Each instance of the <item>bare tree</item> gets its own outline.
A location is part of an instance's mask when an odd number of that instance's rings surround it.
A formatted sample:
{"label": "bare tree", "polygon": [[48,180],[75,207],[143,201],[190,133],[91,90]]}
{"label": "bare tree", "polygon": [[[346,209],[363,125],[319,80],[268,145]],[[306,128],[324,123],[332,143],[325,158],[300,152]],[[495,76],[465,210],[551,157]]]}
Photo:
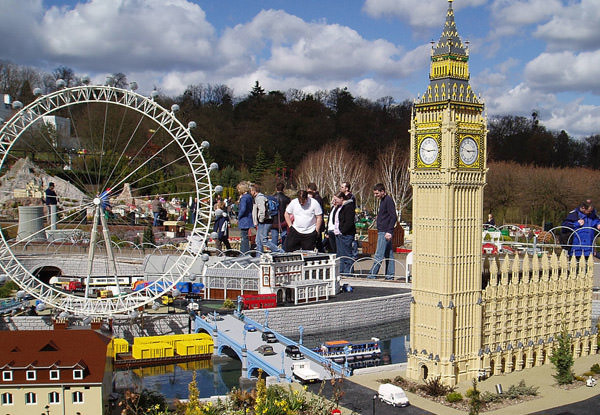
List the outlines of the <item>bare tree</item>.
{"label": "bare tree", "polygon": [[331,196],[338,192],[343,181],[346,181],[350,183],[355,194],[360,200],[364,193],[364,190],[370,185],[369,176],[369,170],[365,155],[351,152],[347,150],[348,145],[344,140],[339,142],[327,144],[316,152],[309,153],[300,164],[297,170],[298,174],[298,182],[301,187],[305,187],[309,182],[314,182],[323,194]]}
{"label": "bare tree", "polygon": [[113,86],[124,89],[128,87],[129,85],[129,81],[128,83],[127,77],[124,73],[118,72],[119,73],[114,73],[112,74],[113,82]]}
{"label": "bare tree", "polygon": [[400,147],[398,143],[394,142],[381,152],[378,156],[375,168],[376,175],[379,181],[384,184],[388,194],[391,196],[395,203],[399,220],[403,211],[412,200],[412,188],[410,184],[409,157],[408,153]]}

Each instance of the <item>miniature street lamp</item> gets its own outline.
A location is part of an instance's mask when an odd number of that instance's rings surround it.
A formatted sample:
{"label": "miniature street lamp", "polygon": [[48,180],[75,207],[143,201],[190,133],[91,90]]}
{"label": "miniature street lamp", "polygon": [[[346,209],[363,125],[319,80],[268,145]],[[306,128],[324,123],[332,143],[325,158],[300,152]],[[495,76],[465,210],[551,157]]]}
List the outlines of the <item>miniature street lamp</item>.
{"label": "miniature street lamp", "polygon": [[378,394],[374,394],[373,396],[372,403],[372,415],[375,415],[375,404],[378,396],[376,395]]}
{"label": "miniature street lamp", "polygon": [[299,342],[299,344],[302,345],[303,343],[303,337],[304,327],[301,325],[298,327],[300,335]]}

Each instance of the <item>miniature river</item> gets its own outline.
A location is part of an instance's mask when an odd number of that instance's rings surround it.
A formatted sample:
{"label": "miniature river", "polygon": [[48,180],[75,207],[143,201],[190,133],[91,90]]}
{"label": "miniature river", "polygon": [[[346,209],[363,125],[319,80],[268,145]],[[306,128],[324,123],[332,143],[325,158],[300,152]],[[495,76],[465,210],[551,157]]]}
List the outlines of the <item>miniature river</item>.
{"label": "miniature river", "polygon": [[[168,399],[188,399],[188,386],[192,379],[195,372],[200,398],[227,394],[233,387],[239,387],[239,380],[241,373],[241,362],[236,359],[228,359],[224,361],[214,361],[208,360],[119,371],[115,373],[115,387],[116,391],[149,389],[158,391]],[[352,341],[366,340],[375,337],[379,338],[382,351],[381,365],[401,363],[406,362],[407,358],[409,323],[407,319],[377,326],[357,329],[337,330],[326,333],[304,336],[303,343],[308,347],[316,347],[328,340],[338,340],[342,339]],[[291,339],[298,341],[298,336],[290,335]]]}

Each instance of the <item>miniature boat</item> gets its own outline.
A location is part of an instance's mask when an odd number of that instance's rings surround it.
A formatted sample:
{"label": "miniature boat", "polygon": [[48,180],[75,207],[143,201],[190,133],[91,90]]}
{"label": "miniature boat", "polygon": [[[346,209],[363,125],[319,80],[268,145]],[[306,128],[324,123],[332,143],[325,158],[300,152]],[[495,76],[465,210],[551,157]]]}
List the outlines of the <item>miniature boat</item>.
{"label": "miniature boat", "polygon": [[381,355],[381,351],[378,338],[373,337],[369,340],[361,341],[350,341],[342,340],[328,341],[324,343],[318,348],[315,349],[316,352],[336,363],[345,363],[347,357],[349,363],[365,360],[379,359]]}

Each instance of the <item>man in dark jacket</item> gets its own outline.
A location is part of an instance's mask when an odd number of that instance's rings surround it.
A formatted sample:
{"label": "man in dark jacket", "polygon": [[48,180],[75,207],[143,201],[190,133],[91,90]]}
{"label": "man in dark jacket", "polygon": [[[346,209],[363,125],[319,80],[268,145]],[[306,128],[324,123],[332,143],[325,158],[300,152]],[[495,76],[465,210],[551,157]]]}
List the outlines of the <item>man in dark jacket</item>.
{"label": "man in dark jacket", "polygon": [[374,258],[374,263],[367,278],[375,278],[383,261],[385,260],[385,279],[394,279],[395,270],[392,242],[394,229],[397,221],[397,216],[395,204],[391,197],[386,192],[383,183],[379,183],[374,186],[374,196],[380,200],[380,204],[376,222],[378,232],[378,236],[376,252]]}
{"label": "man in dark jacket", "polygon": [[355,205],[352,199],[348,198],[349,197],[340,191],[338,198],[343,199],[342,204],[337,215],[338,224],[336,229],[340,232],[336,234],[336,239],[337,255],[340,259],[340,275],[349,275],[352,271],[352,245],[354,241],[356,230],[354,219],[355,217]]}
{"label": "man in dark jacket", "polygon": [[290,203],[291,199],[283,193],[284,187],[284,183],[279,182],[276,186],[276,192],[274,195],[277,199],[279,207],[278,206],[279,215],[273,217],[273,221],[271,229],[271,241],[276,247],[279,243],[279,237],[281,237],[281,245],[283,248],[287,234],[287,224],[284,216],[286,207]]}
{"label": "man in dark jacket", "polygon": [[571,211],[563,221],[562,226],[571,229],[569,230],[563,229],[563,235],[564,241],[569,247],[569,256],[574,256],[579,257],[583,254],[586,258],[593,253],[593,245],[594,239],[597,234],[596,229],[600,230],[600,219],[598,218],[592,205],[587,201],[581,203],[579,207]]}

